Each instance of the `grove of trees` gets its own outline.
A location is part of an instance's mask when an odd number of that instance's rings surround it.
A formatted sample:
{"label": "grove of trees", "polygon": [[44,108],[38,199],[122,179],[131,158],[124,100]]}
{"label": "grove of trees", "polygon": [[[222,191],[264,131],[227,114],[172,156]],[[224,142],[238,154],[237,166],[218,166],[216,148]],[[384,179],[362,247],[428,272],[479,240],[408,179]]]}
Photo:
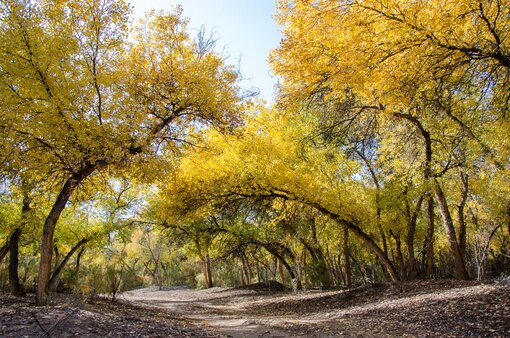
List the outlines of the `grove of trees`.
{"label": "grove of trees", "polygon": [[510,2],[505,0],[411,1],[383,0],[337,1],[279,0],[276,19],[284,31],[280,46],[271,53],[269,63],[280,80],[273,105],[260,102],[241,90],[239,72],[214,50],[214,40],[203,33],[191,37],[180,6],[169,12],[148,12],[144,18],[133,23],[130,4],[122,0],[0,0],[0,123],[1,137],[0,242],[0,286],[18,296],[35,291],[37,304],[45,305],[53,292],[65,290],[86,294],[109,293],[114,297],[125,289],[143,285],[188,285],[201,287],[247,284],[274,278],[292,288],[350,287],[364,283],[432,278],[483,279],[510,274]]}

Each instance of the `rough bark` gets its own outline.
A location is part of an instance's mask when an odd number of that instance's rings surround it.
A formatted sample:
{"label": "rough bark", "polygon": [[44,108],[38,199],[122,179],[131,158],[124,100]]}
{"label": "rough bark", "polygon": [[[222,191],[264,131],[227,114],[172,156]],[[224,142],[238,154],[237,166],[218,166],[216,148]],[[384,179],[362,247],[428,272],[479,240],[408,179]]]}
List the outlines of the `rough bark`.
{"label": "rough bark", "polygon": [[98,164],[88,164],[80,170],[72,175],[64,184],[51,209],[47,217],[43,226],[43,230],[41,242],[40,259],[36,293],[36,305],[40,306],[47,305],[47,300],[51,270],[52,253],[53,245],[53,237],[56,225],[59,219],[61,214],[75,189],[101,165]]}
{"label": "rough bark", "polygon": [[23,287],[20,282],[18,271],[19,267],[19,241],[21,236],[22,230],[26,225],[28,221],[27,217],[31,210],[30,203],[31,202],[30,197],[28,191],[24,191],[22,204],[21,215],[21,223],[19,227],[15,229],[10,238],[8,242],[9,252],[9,278],[11,290],[12,294],[16,296],[24,296],[25,292]]}
{"label": "rough bark", "polygon": [[22,232],[20,228],[16,228],[10,237],[9,242],[9,280],[10,284],[11,292],[14,296],[24,296],[25,292],[23,287],[20,282],[18,273],[19,259],[19,241]]}

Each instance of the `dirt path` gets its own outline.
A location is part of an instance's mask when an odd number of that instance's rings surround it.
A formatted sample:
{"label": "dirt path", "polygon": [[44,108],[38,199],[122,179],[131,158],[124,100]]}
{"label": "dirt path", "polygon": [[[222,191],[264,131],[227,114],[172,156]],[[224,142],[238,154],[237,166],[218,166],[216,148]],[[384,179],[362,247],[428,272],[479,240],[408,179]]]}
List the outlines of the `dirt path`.
{"label": "dirt path", "polygon": [[510,336],[510,285],[506,283],[483,285],[447,281],[411,283],[396,287],[378,285],[343,291],[290,293],[286,292],[275,293],[219,288],[204,290],[194,290],[182,288],[160,290],[149,288],[123,293],[123,299],[138,304],[166,309],[190,319],[194,323],[207,325],[227,337],[321,337],[356,336],[381,337],[408,336],[490,336],[499,337]]}

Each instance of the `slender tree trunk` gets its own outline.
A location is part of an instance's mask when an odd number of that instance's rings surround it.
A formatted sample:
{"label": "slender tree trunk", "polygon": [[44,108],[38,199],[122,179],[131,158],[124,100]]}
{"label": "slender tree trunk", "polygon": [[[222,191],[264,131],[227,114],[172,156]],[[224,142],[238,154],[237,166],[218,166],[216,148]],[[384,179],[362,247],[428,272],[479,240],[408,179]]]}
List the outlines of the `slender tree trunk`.
{"label": "slender tree trunk", "polygon": [[407,260],[407,275],[409,279],[415,279],[417,270],[415,254],[414,241],[416,230],[418,216],[423,202],[424,196],[422,195],[417,202],[415,208],[409,216],[407,234],[406,234]]}
{"label": "slender tree trunk", "polygon": [[47,298],[49,287],[49,283],[51,271],[51,267],[53,244],[53,238],[56,225],[70,197],[80,183],[93,173],[97,169],[98,165],[96,164],[89,164],[74,174],[66,181],[52,207],[44,223],[42,237],[41,241],[40,260],[36,293],[36,305],[42,306],[47,304]]}
{"label": "slender tree trunk", "polygon": [[323,289],[330,289],[331,285],[331,277],[328,269],[326,260],[316,238],[314,239],[312,243],[307,242],[305,238],[301,238],[300,240],[302,244],[303,244],[310,254],[314,264],[314,271],[316,272],[315,276],[319,281]]}
{"label": "slender tree trunk", "polygon": [[6,242],[0,249],[0,263],[1,263],[9,251],[9,240],[8,238]]}
{"label": "slender tree trunk", "polygon": [[60,281],[60,277],[62,273],[64,268],[74,253],[88,242],[90,240],[87,238],[85,238],[81,240],[74,246],[72,248],[69,252],[55,269],[50,279],[49,284],[49,291],[52,292],[56,292],[58,285]]}
{"label": "slender tree trunk", "polygon": [[19,259],[19,240],[21,236],[21,228],[16,228],[12,234],[9,240],[9,257],[10,255],[9,264],[9,278],[11,289],[11,293],[15,296],[24,296],[25,292],[20,282],[18,273]]}
{"label": "slender tree trunk", "polygon": [[79,273],[80,269],[80,266],[81,258],[85,251],[85,246],[82,246],[77,256],[75,270],[74,275],[77,277]]}
{"label": "slender tree trunk", "polygon": [[342,251],[343,255],[344,275],[344,282],[346,287],[351,287],[352,285],[351,271],[350,260],[350,256],[348,242],[349,229],[345,224],[343,227],[343,236]]}
{"label": "slender tree trunk", "polygon": [[432,194],[428,192],[427,199],[427,213],[428,222],[426,238],[425,243],[426,267],[426,277],[431,279],[433,275],[434,265],[434,243],[435,223],[434,204],[434,200]]}
{"label": "slender tree trunk", "polygon": [[213,286],[213,282],[211,270],[210,259],[209,251],[210,250],[206,249],[205,260],[205,273],[207,288],[212,288]]}
{"label": "slender tree trunk", "polygon": [[443,221],[444,228],[449,242],[450,250],[454,259],[457,279],[467,279],[469,278],[457,239],[454,226],[449,208],[446,199],[437,179],[433,176],[431,171],[432,155],[432,143],[430,134],[424,127],[419,119],[409,114],[399,113],[394,113],[393,115],[399,118],[403,118],[413,124],[420,132],[424,140],[425,149],[424,178],[432,183],[434,195],[438,204]]}
{"label": "slender tree trunk", "polygon": [[405,269],[404,259],[403,258],[402,247],[401,242],[400,233],[394,234],[391,230],[390,232],[391,236],[394,238],[395,242],[396,261],[401,271]]}
{"label": "slender tree trunk", "polygon": [[[244,264],[244,263],[241,257],[240,259],[241,261],[240,272],[241,286],[243,286],[247,285],[245,277]],[[275,263],[276,265],[276,262]]]}
{"label": "slender tree trunk", "polygon": [[467,232],[464,211],[468,196],[469,188],[468,174],[461,173],[460,175],[462,184],[461,198],[460,202],[458,206],[458,211],[459,235],[459,250],[462,257],[465,262],[466,256],[466,242]]}
{"label": "slender tree trunk", "polygon": [[290,199],[299,201],[313,207],[323,214],[327,216],[341,225],[346,225],[351,232],[365,243],[365,244],[378,258],[390,276],[392,282],[397,283],[401,281],[398,273],[394,266],[387,256],[375,242],[373,239],[354,223],[346,220],[342,218],[337,214],[331,211],[327,208],[318,203],[294,197],[287,192],[272,191],[270,196],[277,196],[286,199]]}
{"label": "slender tree trunk", "polygon": [[457,241],[454,225],[446,199],[437,179],[434,179],[434,192],[439,208],[443,221],[443,223],[449,244],[451,253],[454,259],[456,274],[457,278],[462,279],[469,279],[469,275],[466,269],[462,254]]}
{"label": "slender tree trunk", "polygon": [[400,278],[397,271],[392,263],[389,259],[371,237],[364,232],[357,226],[353,223],[340,219],[337,214],[333,214],[335,219],[340,222],[340,224],[347,226],[349,230],[353,233],[364,242],[371,251],[376,255],[383,265],[389,274],[392,281],[396,283],[400,282]]}
{"label": "slender tree trunk", "polygon": [[356,151],[358,155],[365,163],[371,175],[374,184],[376,188],[376,194],[375,198],[376,206],[376,224],[380,234],[383,247],[383,251],[386,256],[388,256],[388,251],[387,240],[384,231],[382,227],[381,218],[381,199],[380,184],[373,166],[368,157],[364,153],[360,151]]}

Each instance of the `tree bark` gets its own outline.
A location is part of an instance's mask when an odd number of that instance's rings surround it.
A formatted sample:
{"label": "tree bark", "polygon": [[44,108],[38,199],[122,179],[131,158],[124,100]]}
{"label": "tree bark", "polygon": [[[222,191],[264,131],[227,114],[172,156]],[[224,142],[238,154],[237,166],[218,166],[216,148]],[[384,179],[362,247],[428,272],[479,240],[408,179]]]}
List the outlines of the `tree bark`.
{"label": "tree bark", "polygon": [[210,259],[209,251],[210,250],[206,249],[205,260],[205,276],[207,288],[212,288],[213,286],[213,282],[211,270]]}
{"label": "tree bark", "polygon": [[18,271],[19,267],[19,241],[21,236],[22,230],[26,225],[28,221],[28,214],[31,210],[30,204],[31,200],[30,199],[29,192],[25,190],[23,193],[23,197],[21,213],[21,223],[19,227],[15,229],[10,238],[8,242],[10,259],[9,257],[9,278],[11,289],[12,294],[16,296],[25,296],[25,291],[23,287],[20,282],[19,277]]}
{"label": "tree bark", "polygon": [[18,273],[19,259],[19,241],[22,232],[20,228],[16,228],[12,234],[9,240],[9,257],[10,255],[9,264],[9,277],[11,292],[14,296],[25,296],[25,292],[20,282]]}
{"label": "tree bark", "polygon": [[469,279],[469,276],[465,266],[464,260],[461,253],[457,240],[454,226],[453,222],[446,199],[437,179],[433,179],[433,188],[436,200],[438,204],[439,208],[443,221],[444,228],[449,242],[450,250],[454,259],[456,275],[457,278],[462,279]]}
{"label": "tree bark", "polygon": [[41,241],[40,260],[36,293],[36,305],[41,306],[47,305],[47,298],[49,287],[49,283],[51,271],[51,267],[53,244],[53,237],[56,225],[59,219],[61,214],[75,189],[89,176],[99,167],[99,164],[88,164],[79,171],[75,173],[66,181],[52,207],[44,223],[42,237]]}
{"label": "tree bark", "polygon": [[85,238],[81,240],[76,244],[72,248],[69,252],[55,269],[52,275],[51,276],[49,283],[49,291],[52,292],[56,292],[60,280],[61,272],[62,274],[64,268],[74,253],[88,242],[90,240],[87,238]]}
{"label": "tree bark", "polygon": [[6,242],[0,249],[0,263],[1,263],[9,251],[9,240],[8,238]]}
{"label": "tree bark", "polygon": [[[403,257],[401,240],[400,233],[394,234],[393,231],[389,231],[391,236],[395,241],[395,258],[399,268],[401,272],[405,270],[404,258]],[[403,277],[404,276],[406,274],[402,273]]]}

